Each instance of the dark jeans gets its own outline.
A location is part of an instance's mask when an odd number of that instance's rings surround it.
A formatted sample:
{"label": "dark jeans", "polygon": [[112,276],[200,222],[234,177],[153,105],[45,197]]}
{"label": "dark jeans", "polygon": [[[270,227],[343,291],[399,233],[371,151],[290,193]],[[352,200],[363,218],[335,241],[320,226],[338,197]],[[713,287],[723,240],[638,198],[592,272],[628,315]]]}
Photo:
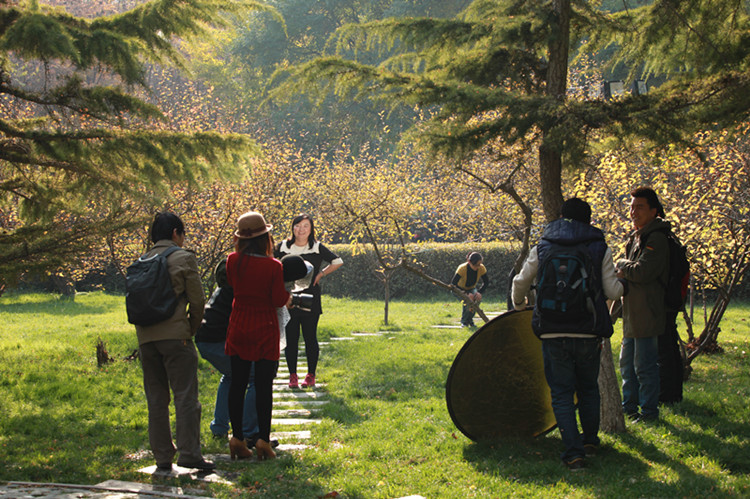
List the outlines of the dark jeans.
{"label": "dark jeans", "polygon": [[658,356],[658,337],[647,337],[645,338],[623,338],[620,356],[620,369],[622,380],[623,412],[630,415],[638,413],[640,407],[640,414],[648,418],[657,418],[660,412],[658,407],[660,384]]}
{"label": "dark jeans", "polygon": [[[542,341],[545,374],[551,393],[553,410],[565,449],[561,456],[564,462],[569,462],[576,458],[585,456],[584,444],[599,445],[598,433],[600,422],[600,396],[598,384],[598,378],[600,362],[601,338],[568,338],[546,339]],[[576,414],[577,407],[583,435],[579,432]],[[577,395],[578,403],[576,407],[573,395]]]}
{"label": "dark jeans", "polygon": [[232,428],[232,435],[241,440],[250,435],[243,435],[243,414],[245,394],[252,368],[254,367],[256,399],[255,397],[258,426],[258,437],[268,443],[270,435],[272,411],[273,387],[273,380],[277,371],[278,361],[267,360],[249,361],[244,360],[234,354],[230,358],[232,378],[229,391],[229,411]]}
{"label": "dark jeans", "polygon": [[308,372],[315,375],[320,352],[317,336],[317,327],[320,315],[309,313],[301,313],[293,309],[290,312],[291,317],[286,326],[286,335],[287,345],[284,352],[290,374],[297,374],[298,346],[301,329],[305,345],[305,351],[308,367]]}
{"label": "dark jeans", "polygon": [[[195,342],[196,346],[202,357],[214,366],[222,375],[218,386],[213,419],[210,424],[210,429],[214,435],[226,435],[230,428],[229,403],[229,392],[232,378],[230,357],[225,354],[225,342]],[[256,408],[254,376],[251,368],[248,386],[244,400],[243,427],[243,433],[246,437],[255,435],[258,431],[257,417],[255,413]]]}

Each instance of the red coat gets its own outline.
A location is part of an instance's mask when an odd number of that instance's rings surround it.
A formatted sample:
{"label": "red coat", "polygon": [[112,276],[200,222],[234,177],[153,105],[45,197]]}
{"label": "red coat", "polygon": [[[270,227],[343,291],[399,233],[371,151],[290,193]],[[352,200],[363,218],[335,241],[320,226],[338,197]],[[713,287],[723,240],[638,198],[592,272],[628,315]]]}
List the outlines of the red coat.
{"label": "red coat", "polygon": [[279,360],[279,327],[276,308],[286,305],[290,295],[284,286],[282,263],[274,258],[256,255],[240,254],[233,252],[227,257],[227,279],[234,292],[234,298],[226,337],[225,351],[226,355],[236,355],[247,361],[266,360]]}

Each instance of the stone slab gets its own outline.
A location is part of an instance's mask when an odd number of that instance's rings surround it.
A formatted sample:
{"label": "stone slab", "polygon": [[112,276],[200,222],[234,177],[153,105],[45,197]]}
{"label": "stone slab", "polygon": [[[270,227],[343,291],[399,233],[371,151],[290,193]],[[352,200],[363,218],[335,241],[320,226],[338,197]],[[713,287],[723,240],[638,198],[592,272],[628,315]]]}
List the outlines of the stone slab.
{"label": "stone slab", "polygon": [[327,400],[285,400],[273,400],[273,407],[284,407],[319,408],[326,404],[330,402]]}
{"label": "stone slab", "polygon": [[[238,459],[232,460],[230,454],[214,454],[206,455],[205,457],[214,461],[218,466],[222,466],[225,463],[244,463],[249,464],[262,462],[263,461],[258,461],[255,449],[251,449],[254,455],[250,458],[244,459]],[[274,449],[278,457],[284,453],[288,452],[301,450],[308,447],[304,444],[295,443],[291,444],[281,444]]]}
{"label": "stone slab", "polygon": [[[327,396],[326,392],[320,392],[310,391],[305,389],[289,388],[287,384],[282,385],[274,385],[274,394],[278,394],[283,397],[289,398],[292,396],[299,398],[318,398]],[[326,383],[316,383],[315,387],[325,387]],[[306,394],[312,394],[310,395],[304,395]]]}
{"label": "stone slab", "polygon": [[111,499],[157,497],[162,497],[196,499],[206,499],[207,496],[191,495],[192,491],[188,491],[178,487],[174,487],[113,480],[109,480],[96,485],[91,485],[56,483],[14,482],[10,482],[0,487],[0,497],[17,499],[22,498],[64,498]]}
{"label": "stone slab", "polygon": [[183,498],[188,497],[192,498],[199,497],[204,498],[208,496],[194,495],[185,495],[188,494],[197,494],[202,491],[184,489],[181,487],[175,487],[164,485],[145,484],[136,482],[130,482],[115,480],[108,480],[97,484],[97,486],[109,488],[113,490],[134,490],[138,492],[140,497],[151,495],[155,493],[160,493],[175,494],[169,497],[179,497]]}
{"label": "stone slab", "polygon": [[284,409],[280,410],[272,410],[272,418],[305,418],[311,416],[311,411],[304,409]]}
{"label": "stone slab", "polygon": [[311,430],[301,430],[297,431],[293,431],[271,432],[271,438],[275,438],[280,441],[291,440],[291,441],[306,440],[310,438],[311,434]]}
{"label": "stone slab", "polygon": [[[188,477],[195,481],[230,484],[231,482],[224,478],[220,470],[215,470],[211,472],[206,472],[191,468],[186,468],[174,465],[171,471],[166,471],[158,470],[155,464],[139,469],[138,471],[152,476],[165,478]],[[205,455],[206,459],[214,460],[223,456],[220,454],[218,455]]]}
{"label": "stone slab", "polygon": [[280,426],[302,425],[315,424],[319,424],[323,421],[319,419],[288,418],[278,419],[274,418],[271,425]]}

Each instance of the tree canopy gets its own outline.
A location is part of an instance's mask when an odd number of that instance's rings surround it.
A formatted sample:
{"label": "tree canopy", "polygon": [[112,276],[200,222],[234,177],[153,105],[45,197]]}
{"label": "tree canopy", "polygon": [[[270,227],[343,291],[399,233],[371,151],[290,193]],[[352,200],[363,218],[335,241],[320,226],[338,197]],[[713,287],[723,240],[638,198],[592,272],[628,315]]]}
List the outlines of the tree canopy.
{"label": "tree canopy", "polygon": [[[455,19],[397,18],[343,26],[334,34],[332,53],[291,69],[293,77],[276,91],[285,95],[314,84],[340,96],[379,98],[391,105],[410,104],[433,112],[431,119],[416,130],[415,137],[433,151],[462,158],[499,139],[508,146],[538,143],[542,201],[547,219],[557,218],[562,200],[561,177],[563,166],[578,167],[589,154],[593,143],[605,138],[649,140],[658,145],[688,141],[696,129],[707,126],[730,126],[746,119],[750,105],[748,62],[750,51],[748,1],[736,0],[682,2],[659,0],[631,8],[623,1],[619,12],[600,10],[598,1],[558,0],[547,2],[508,0],[476,0]],[[588,94],[573,100],[568,93],[568,62],[578,55],[610,49],[612,64],[626,64],[632,76],[662,78],[666,82],[643,95],[630,95],[608,101]],[[391,55],[377,65],[359,59],[353,47],[371,48],[377,46]],[[608,2],[613,9],[619,2]]]}
{"label": "tree canopy", "polygon": [[213,23],[222,22],[221,13],[248,9],[269,10],[266,6],[253,0],[152,0],[123,13],[87,19],[32,1],[20,3],[0,1],[0,225],[0,275],[9,281],[26,272],[54,269],[65,261],[79,256],[89,242],[115,230],[143,222],[134,216],[138,203],[155,207],[168,192],[170,183],[183,181],[192,186],[211,176],[240,176],[242,160],[256,148],[247,137],[206,132],[175,132],[159,108],[148,101],[147,69],[154,64],[185,65],[175,40],[204,32]]}

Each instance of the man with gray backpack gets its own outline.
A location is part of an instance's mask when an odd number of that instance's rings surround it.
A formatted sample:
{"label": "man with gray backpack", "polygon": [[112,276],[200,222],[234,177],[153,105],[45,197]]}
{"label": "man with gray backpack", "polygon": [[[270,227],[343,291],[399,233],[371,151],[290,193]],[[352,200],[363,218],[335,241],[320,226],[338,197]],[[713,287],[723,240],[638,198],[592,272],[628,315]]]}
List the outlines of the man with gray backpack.
{"label": "man with gray backpack", "polygon": [[[548,224],[538,245],[532,249],[520,272],[513,279],[511,297],[515,310],[523,310],[526,306],[528,293],[535,282],[536,300],[532,318],[532,330],[542,341],[545,374],[551,393],[553,411],[565,450],[560,454],[564,464],[573,472],[584,468],[585,457],[595,455],[599,444],[600,402],[598,378],[602,340],[614,334],[605,299],[618,299],[625,292],[625,284],[616,278],[611,251],[606,244],[602,231],[590,225],[591,209],[587,202],[573,197],[563,203],[560,218]],[[580,419],[582,435],[579,431],[576,410]]]}
{"label": "man with gray backpack", "polygon": [[[205,298],[195,255],[190,251],[182,249],[185,239],[184,224],[178,216],[168,211],[155,215],[151,230],[152,248],[128,268],[126,306],[129,321],[135,324],[143,372],[144,387],[148,408],[148,430],[150,444],[158,469],[162,471],[171,471],[174,455],[179,452],[178,466],[208,471],[215,468],[215,464],[203,458],[200,443],[201,404],[198,399],[198,381],[197,377],[198,355],[192,339],[201,323],[204,311]],[[169,416],[170,388],[174,395],[176,422],[176,449],[173,442]]]}

